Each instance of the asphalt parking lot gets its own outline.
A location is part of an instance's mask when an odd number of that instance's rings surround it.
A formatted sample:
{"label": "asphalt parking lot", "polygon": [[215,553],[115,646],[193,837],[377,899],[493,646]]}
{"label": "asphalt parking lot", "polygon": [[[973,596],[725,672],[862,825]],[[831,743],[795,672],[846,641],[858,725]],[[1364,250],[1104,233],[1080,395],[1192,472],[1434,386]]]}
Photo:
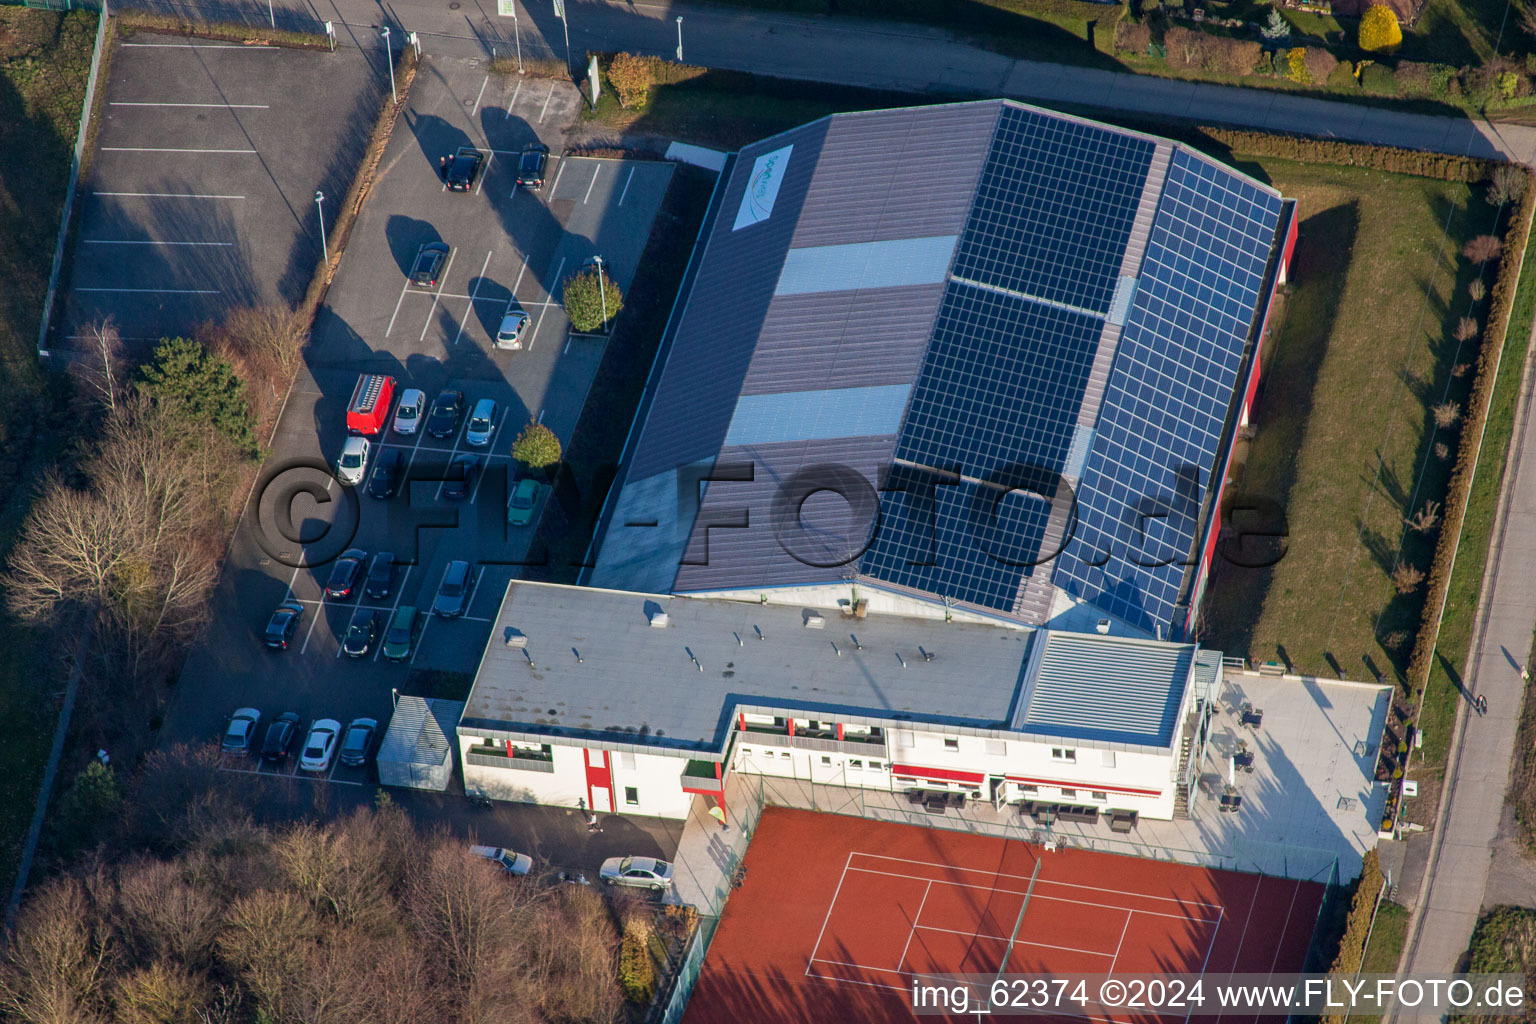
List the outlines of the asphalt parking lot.
{"label": "asphalt parking lot", "polygon": [[[563,131],[577,113],[575,89],[540,81],[504,82],[466,61],[428,62],[419,77],[319,318],[303,369],[281,417],[261,484],[247,509],[214,600],[208,641],[189,658],[163,731],[165,740],[213,741],[232,709],[249,704],[270,717],[291,709],[304,719],[372,717],[387,725],[394,692],[420,693],[424,677],[465,682],[477,666],[506,585],[537,552],[526,550],[535,529],[506,524],[507,497],[515,475],[510,445],[528,421],[540,421],[568,442],[603,354],[602,339],[568,338],[558,282],[593,255],[602,254],[607,271],[627,290],[672,173],[669,163],[551,158],[542,193],[514,189],[515,153],[538,137],[558,153]],[[363,488],[342,487],[329,472],[346,437],[346,409],[359,372],[387,372],[400,389],[462,390],[467,410],[484,397],[496,401],[497,416],[489,445],[470,450],[461,424],[451,437],[385,432],[374,439],[368,472],[383,449],[402,451],[409,483],[392,499],[375,499]],[[377,644],[364,658],[347,657],[340,645],[350,623],[373,613],[387,619],[402,604],[428,611],[446,566],[457,558],[476,564],[477,577],[465,614],[452,620],[429,615],[408,663],[381,660]],[[400,564],[388,599],[324,597],[333,558],[349,547],[392,552]],[[443,189],[438,158],[464,144],[479,145],[492,156],[476,189],[466,194]],[[453,246],[452,259],[433,290],[411,287],[407,276],[419,246],[440,239]],[[287,651],[267,650],[260,636],[275,605],[291,596],[305,611]],[[439,483],[449,462],[471,450],[482,469],[466,501],[447,500]],[[510,301],[530,314],[522,351],[494,350],[491,337]],[[343,768],[319,779],[295,771],[291,762],[281,771],[314,782],[368,783],[377,773]],[[230,771],[273,773],[238,758]]]}
{"label": "asphalt parking lot", "polygon": [[92,323],[110,316],[127,339],[152,340],[189,331],[233,306],[300,300],[321,254],[316,189],[335,199],[324,208],[328,226],[356,167],[387,86],[378,55],[345,46],[332,53],[200,41],[141,33],[116,44],[95,153],[82,196],[81,218],[63,310],[53,329],[64,349]]}

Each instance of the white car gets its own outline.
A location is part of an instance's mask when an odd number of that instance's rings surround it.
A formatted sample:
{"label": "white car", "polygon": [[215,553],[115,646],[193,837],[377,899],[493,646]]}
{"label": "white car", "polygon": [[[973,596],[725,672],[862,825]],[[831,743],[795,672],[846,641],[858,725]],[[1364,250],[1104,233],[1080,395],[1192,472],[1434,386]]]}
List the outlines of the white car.
{"label": "white car", "polygon": [[491,441],[497,415],[497,405],[493,399],[484,398],[477,401],[471,412],[465,428],[465,441],[467,445],[475,447],[486,447]]}
{"label": "white car", "polygon": [[413,388],[404,390],[398,403],[393,423],[393,429],[397,434],[408,435],[416,433],[420,424],[425,408],[426,397],[424,391]]}
{"label": "white car", "polygon": [[615,857],[604,860],[599,873],[600,879],[607,885],[622,885],[661,891],[671,887],[674,868],[668,862],[650,857]]}
{"label": "white car", "polygon": [[530,871],[533,863],[530,856],[502,848],[483,846],[470,846],[471,853],[489,860],[496,864],[509,874],[518,877],[526,876]]}
{"label": "white car", "polygon": [[336,476],[344,485],[355,486],[361,483],[364,477],[371,446],[365,438],[353,436],[348,438],[336,463]]}
{"label": "white car", "polygon": [[341,725],[336,719],[320,719],[313,723],[305,740],[299,763],[300,770],[319,772],[325,771],[330,767],[341,731]]}

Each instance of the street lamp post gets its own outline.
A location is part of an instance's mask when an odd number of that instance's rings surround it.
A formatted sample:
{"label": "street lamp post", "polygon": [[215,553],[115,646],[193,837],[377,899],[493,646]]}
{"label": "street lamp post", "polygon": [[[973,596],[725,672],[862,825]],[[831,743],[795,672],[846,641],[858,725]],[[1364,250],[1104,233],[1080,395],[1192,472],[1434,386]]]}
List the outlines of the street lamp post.
{"label": "street lamp post", "polygon": [[565,61],[568,75],[571,69],[568,23],[566,13],[566,6],[564,0],[554,0],[554,9],[557,16],[562,22],[565,45]]}
{"label": "street lamp post", "polygon": [[523,65],[521,57],[520,34],[520,30],[516,7],[516,3],[511,4],[511,11],[514,22],[514,32],[518,65],[518,70],[520,75],[524,73]]}
{"label": "street lamp post", "polygon": [[683,20],[683,16],[676,16],[677,34],[677,43],[676,58],[679,63],[683,62],[682,26]]}
{"label": "street lamp post", "polygon": [[324,195],[321,190],[315,190],[315,199],[319,216],[319,224],[322,242],[323,257],[328,263],[328,247],[325,230],[323,216],[323,207]]}
{"label": "street lamp post", "polygon": [[606,310],[606,294],[605,279],[603,273],[603,261],[602,256],[598,255],[593,257],[599,273],[599,290],[604,327],[606,328],[608,318]]}
{"label": "street lamp post", "polygon": [[398,100],[393,73],[392,51],[390,45],[390,29],[386,24],[381,31],[385,46],[386,65],[390,80],[392,99],[394,105],[398,106]]}
{"label": "street lamp post", "polygon": [[275,30],[275,13],[274,13],[272,0],[268,0],[269,6],[269,20],[273,29]]}

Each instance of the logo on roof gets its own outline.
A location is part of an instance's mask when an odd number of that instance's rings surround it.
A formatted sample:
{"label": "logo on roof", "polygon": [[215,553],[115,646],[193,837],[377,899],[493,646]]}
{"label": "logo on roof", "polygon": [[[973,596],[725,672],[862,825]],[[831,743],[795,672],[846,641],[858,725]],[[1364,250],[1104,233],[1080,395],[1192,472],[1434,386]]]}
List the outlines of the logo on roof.
{"label": "logo on roof", "polygon": [[760,156],[756,159],[732,229],[736,230],[767,220],[771,214],[793,146],[791,145]]}

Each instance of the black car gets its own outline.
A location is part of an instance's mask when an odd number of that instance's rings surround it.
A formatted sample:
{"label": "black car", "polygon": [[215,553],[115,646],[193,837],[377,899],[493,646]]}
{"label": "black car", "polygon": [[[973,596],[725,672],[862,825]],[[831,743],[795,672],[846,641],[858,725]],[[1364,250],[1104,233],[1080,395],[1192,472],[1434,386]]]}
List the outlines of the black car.
{"label": "black car", "polygon": [[288,712],[280,715],[269,725],[261,750],[261,758],[266,761],[281,761],[287,757],[294,742],[298,735],[300,719],[296,713]]}
{"label": "black car", "polygon": [[392,590],[395,561],[395,556],[388,551],[375,554],[369,567],[365,585],[365,595],[372,600],[382,600],[388,598]]}
{"label": "black car", "polygon": [[353,619],[345,635],[342,647],[343,652],[350,657],[364,657],[370,652],[382,628],[382,613],[375,611]]}
{"label": "black car", "polygon": [[444,158],[444,179],[448,190],[466,192],[472,189],[485,160],[485,154],[472,147],[462,145],[452,157]]}
{"label": "black car", "polygon": [[368,555],[363,549],[347,549],[335,562],[329,579],[325,587],[326,597],[344,599],[354,596],[363,576]]}
{"label": "black car", "polygon": [[444,497],[453,500],[463,500],[469,496],[479,469],[479,457],[465,454],[455,458],[449,465],[445,473],[442,491]]}
{"label": "black car", "polygon": [[304,614],[304,606],[295,600],[289,599],[281,603],[273,612],[264,632],[264,642],[267,647],[277,649],[287,649]]}
{"label": "black car", "polygon": [[456,560],[448,562],[431,609],[440,617],[448,618],[457,617],[464,613],[475,584],[475,574],[472,566],[468,561]]}
{"label": "black car", "polygon": [[449,246],[443,243],[431,243],[423,246],[419,253],[411,274],[411,281],[415,286],[425,288],[434,288],[438,286],[440,276],[446,264],[450,251]]}
{"label": "black car", "polygon": [[398,489],[404,466],[404,453],[398,448],[384,448],[377,457],[368,485],[368,492],[372,498],[386,499],[394,495]]}
{"label": "black car", "polygon": [[516,186],[539,190],[544,184],[544,177],[549,151],[547,146],[540,144],[532,144],[525,147],[520,156],[516,181]]}
{"label": "black car", "polygon": [[426,422],[426,430],[433,437],[443,439],[453,436],[456,432],[464,409],[465,397],[462,391],[449,389],[441,392],[433,403]]}

